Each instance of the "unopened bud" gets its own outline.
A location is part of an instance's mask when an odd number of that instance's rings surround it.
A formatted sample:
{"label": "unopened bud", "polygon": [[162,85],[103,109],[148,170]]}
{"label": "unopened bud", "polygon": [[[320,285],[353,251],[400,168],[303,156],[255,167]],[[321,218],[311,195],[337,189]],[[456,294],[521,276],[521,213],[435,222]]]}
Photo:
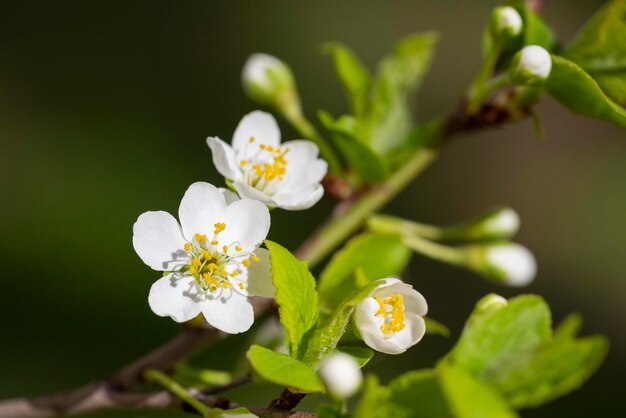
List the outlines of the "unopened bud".
{"label": "unopened bud", "polygon": [[289,67],[281,60],[271,55],[260,53],[255,53],[250,56],[244,65],[242,73],[242,82],[245,91],[250,98],[258,103],[277,108],[278,110],[290,112],[298,112],[300,108],[299,98],[295,87],[295,83],[293,75]]}
{"label": "unopened bud", "polygon": [[343,399],[348,398],[355,394],[362,382],[363,378],[358,362],[351,356],[345,353],[337,352],[329,356],[320,368],[319,373],[329,393],[338,398]]}
{"label": "unopened bud", "polygon": [[490,26],[490,30],[494,37],[498,37],[502,36],[508,38],[513,38],[521,33],[523,26],[523,22],[521,16],[513,7],[507,6],[502,6],[495,9],[494,10],[491,17]]}
{"label": "unopened bud", "polygon": [[547,50],[540,46],[535,45],[531,45],[525,47],[516,54],[513,60],[510,72],[511,81],[515,84],[522,85],[530,85],[539,83],[546,80],[549,76],[551,71],[552,63],[550,54]]}
{"label": "unopened bud", "polygon": [[502,284],[517,287],[525,286],[534,280],[537,269],[536,260],[532,253],[524,246],[514,243],[501,243],[482,246],[475,246],[470,248],[469,259],[469,263],[471,268],[486,278]]}

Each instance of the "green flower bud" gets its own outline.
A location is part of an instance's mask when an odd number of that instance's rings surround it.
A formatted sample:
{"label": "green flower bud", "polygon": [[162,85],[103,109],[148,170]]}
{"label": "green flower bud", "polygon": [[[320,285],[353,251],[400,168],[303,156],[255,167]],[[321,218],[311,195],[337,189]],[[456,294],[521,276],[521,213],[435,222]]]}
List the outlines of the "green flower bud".
{"label": "green flower bud", "polygon": [[552,63],[550,53],[541,46],[533,45],[525,47],[516,54],[513,59],[510,71],[510,78],[513,83],[519,85],[529,85],[538,84],[546,80],[550,75]]}
{"label": "green flower bud", "polygon": [[481,246],[477,245],[468,248],[468,267],[475,271],[484,277],[495,282],[506,285],[516,287],[525,286],[534,280],[537,269],[536,261],[532,253],[524,246],[514,243],[502,242],[504,243],[493,244]]}

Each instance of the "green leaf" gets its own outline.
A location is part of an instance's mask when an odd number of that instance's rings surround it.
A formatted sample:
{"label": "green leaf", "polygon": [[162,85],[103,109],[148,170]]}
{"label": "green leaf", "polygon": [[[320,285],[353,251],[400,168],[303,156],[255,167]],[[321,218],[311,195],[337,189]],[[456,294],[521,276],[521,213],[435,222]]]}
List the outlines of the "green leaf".
{"label": "green leaf", "polygon": [[608,342],[604,337],[594,336],[577,340],[571,339],[560,339],[544,346],[531,356],[519,356],[500,366],[488,379],[515,408],[536,407],[577,389],[588,379],[599,366],[606,355],[608,348]]}
{"label": "green leaf", "polygon": [[[214,416],[217,418],[229,418],[233,417],[240,418],[258,418],[258,416],[253,414],[247,409],[243,407],[232,409],[224,411]],[[208,415],[210,416],[205,418],[210,417],[214,415]]]}
{"label": "green leaf", "polygon": [[583,28],[564,52],[564,56],[577,64],[594,78],[607,95],[621,104],[626,104],[626,41],[626,0],[614,0],[609,2],[597,12]]}
{"label": "green leaf", "polygon": [[424,370],[412,371],[400,376],[391,381],[388,387],[391,393],[388,401],[393,404],[395,410],[402,410],[405,416],[413,418],[447,418],[451,415],[447,403],[436,375],[433,370],[428,369]]}
{"label": "green leaf", "polygon": [[287,250],[278,244],[266,239],[266,245],[270,252],[270,263],[273,283],[276,288],[276,302],[278,303],[280,320],[285,328],[291,344],[291,355],[295,358],[302,358],[305,350],[301,346],[306,346],[307,340],[316,324],[318,316],[318,298],[315,289],[315,280],[309,270],[306,262],[301,261],[296,258]]}
{"label": "green leaf", "polygon": [[347,418],[348,416],[344,414],[340,411],[338,407],[331,405],[323,404],[318,406],[316,410],[317,418]]}
{"label": "green leaf", "polygon": [[549,77],[545,84],[547,91],[557,100],[571,111],[575,113],[611,122],[619,126],[626,127],[626,110],[614,102],[604,94],[594,79],[576,64],[564,58],[552,55],[552,69]]}
{"label": "green leaf", "polygon": [[582,317],[578,314],[570,314],[563,320],[555,330],[553,336],[554,340],[570,339],[576,337],[582,326]]}
{"label": "green leaf", "polygon": [[332,42],[324,45],[324,51],[332,55],[334,62],[335,70],[347,93],[350,104],[354,115],[361,116],[365,110],[366,106],[371,82],[369,72],[362,64],[349,48],[337,42]]}
{"label": "green leaf", "polygon": [[448,365],[443,365],[437,370],[445,396],[453,413],[454,417],[459,418],[514,418],[518,416],[509,406],[505,400],[492,388],[459,368]]}
{"label": "green leaf", "polygon": [[383,59],[379,66],[378,75],[372,89],[372,99],[368,114],[364,121],[368,133],[367,142],[375,152],[383,155],[404,144],[413,128],[411,113],[408,103],[409,95],[416,90],[430,65],[434,49],[439,37],[434,33],[426,33],[411,36],[399,42],[391,55]]}
{"label": "green leaf", "polygon": [[290,387],[303,392],[324,392],[324,386],[315,372],[303,363],[286,355],[272,351],[261,346],[256,345],[252,345],[246,355],[255,371],[263,378],[273,383]]}
{"label": "green leaf", "polygon": [[450,336],[450,331],[448,327],[441,323],[428,317],[423,317],[426,325],[426,332],[430,334],[438,335],[446,338]]}
{"label": "green leaf", "polygon": [[474,376],[480,376],[498,368],[520,355],[537,348],[548,341],[551,335],[551,318],[549,308],[541,297],[530,295],[513,298],[507,305],[499,309],[480,310],[470,316],[459,341],[447,357],[447,360],[464,369]]}
{"label": "green leaf", "polygon": [[521,2],[523,7],[518,7],[518,11],[519,11],[524,23],[523,36],[523,46],[532,45],[537,45],[542,47],[551,52],[555,47],[557,43],[557,39],[553,31],[541,17],[524,5],[524,2]]}
{"label": "green leaf", "polygon": [[365,143],[358,140],[357,135],[357,121],[353,118],[349,116],[344,116],[335,121],[329,113],[321,111],[318,114],[320,122],[331,132],[333,141],[347,162],[354,175],[356,175],[358,183],[376,183],[382,181],[387,175],[387,166],[383,158],[375,152]]}
{"label": "green leaf", "polygon": [[395,410],[394,406],[388,400],[390,393],[388,389],[380,385],[378,379],[375,375],[368,375],[365,380],[363,395],[354,413],[354,418],[381,418],[386,417],[403,418],[406,416],[401,414],[399,410]]}
{"label": "green leaf", "polygon": [[374,354],[374,352],[370,349],[362,347],[344,346],[339,346],[341,347],[336,347],[336,351],[347,354],[351,356],[356,360],[359,365],[359,367],[363,367],[370,361]]}
{"label": "green leaf", "polygon": [[355,283],[356,278],[353,274],[357,269],[361,269],[365,277],[374,280],[397,275],[404,269],[411,257],[411,251],[403,244],[402,239],[398,236],[367,233],[358,236],[349,241],[344,248],[336,253],[322,273],[319,280],[320,307],[323,312],[331,312],[348,298],[352,297],[354,291],[367,283]]}

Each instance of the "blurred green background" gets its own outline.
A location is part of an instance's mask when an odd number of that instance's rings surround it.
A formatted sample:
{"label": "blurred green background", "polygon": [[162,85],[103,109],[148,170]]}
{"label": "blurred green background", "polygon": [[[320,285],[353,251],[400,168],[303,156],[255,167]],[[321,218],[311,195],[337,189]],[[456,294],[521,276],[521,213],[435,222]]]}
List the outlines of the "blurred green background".
{"label": "blurred green background", "polygon": [[[320,55],[319,44],[332,39],[348,43],[371,68],[399,37],[418,31],[439,30],[443,35],[433,68],[415,101],[418,118],[425,120],[453,106],[479,65],[481,30],[495,1],[300,1],[267,1],[3,2],[0,14],[0,219],[2,266],[0,317],[0,397],[44,394],[102,378],[176,334],[176,323],[153,315],[147,304],[147,292],[156,275],[140,261],[131,247],[131,225],[142,211],[162,209],[174,212],[187,186],[194,181],[222,182],[213,168],[205,137],[213,134],[229,140],[240,117],[256,107],[245,98],[240,87],[240,67],[251,52],[268,52],[284,59],[293,67],[309,117],[322,107],[338,115],[347,108],[329,59]],[[379,372],[385,381],[403,370],[431,365],[452,345],[476,299],[493,290],[510,297],[521,292],[540,293],[552,304],[555,323],[574,310],[585,315],[584,333],[605,333],[613,344],[606,363],[581,390],[538,410],[523,411],[523,417],[563,417],[615,416],[623,402],[622,378],[626,373],[625,309],[626,283],[626,136],[624,131],[600,122],[572,116],[548,98],[539,108],[547,139],[536,139],[530,121],[461,138],[448,149],[440,160],[388,207],[388,212],[418,220],[443,224],[459,221],[497,204],[508,204],[520,212],[523,224],[518,240],[532,249],[540,262],[537,280],[525,290],[510,289],[489,285],[469,273],[420,258],[414,259],[407,276],[429,301],[431,316],[449,325],[455,336],[448,340],[430,336],[404,356],[377,356],[367,370]],[[328,213],[331,203],[324,201],[308,212],[274,211],[270,238],[294,249]],[[545,14],[566,42],[602,1],[552,1]],[[244,346],[245,338],[238,337],[220,347],[220,354],[204,360],[223,368]],[[279,387],[263,385],[234,395],[261,405],[279,392]],[[175,412],[96,413],[100,417],[175,417]],[[295,133],[281,121],[284,139],[295,138]]]}

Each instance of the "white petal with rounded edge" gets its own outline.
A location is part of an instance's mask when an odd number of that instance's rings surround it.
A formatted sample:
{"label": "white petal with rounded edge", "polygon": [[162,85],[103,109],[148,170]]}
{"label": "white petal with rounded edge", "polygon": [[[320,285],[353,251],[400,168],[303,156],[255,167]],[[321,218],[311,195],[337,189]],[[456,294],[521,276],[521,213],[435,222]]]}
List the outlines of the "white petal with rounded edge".
{"label": "white petal with rounded edge", "polygon": [[179,216],[185,237],[190,241],[195,233],[205,234],[208,236],[213,236],[214,224],[217,222],[223,222],[226,212],[226,205],[224,195],[215,187],[209,183],[201,182],[196,182],[189,187],[181,201],[179,208]]}
{"label": "white petal with rounded edge", "polygon": [[200,313],[201,309],[201,301],[205,298],[203,294],[197,286],[195,281],[192,277],[186,276],[176,279],[174,274],[170,274],[159,279],[151,287],[148,299],[149,305],[153,312],[158,315],[163,317],[168,316],[177,322],[184,322],[192,319]]}
{"label": "white petal with rounded edge", "polygon": [[224,197],[226,204],[228,205],[240,199],[238,195],[232,191],[228,189],[224,188],[218,188],[218,189],[222,194]]}
{"label": "white petal with rounded edge", "polygon": [[149,211],[140,215],[133,227],[133,245],[135,250],[143,262],[155,270],[160,271],[166,271],[175,269],[185,263],[187,258],[187,253],[183,251],[185,240],[177,221],[171,214],[163,211]]}
{"label": "white petal with rounded edge", "polygon": [[233,334],[245,332],[250,328],[254,321],[254,315],[252,306],[247,297],[240,294],[233,290],[227,295],[211,300],[207,300],[202,303],[201,309],[208,323],[216,328],[228,333]]}
{"label": "white petal with rounded edge", "polygon": [[[253,111],[244,116],[237,127],[233,136],[232,146],[238,157],[243,159],[253,155],[258,151],[260,143],[277,148],[280,144],[281,134],[275,118],[271,114],[260,111]],[[252,136],[255,140],[252,145],[249,141]]]}
{"label": "white petal with rounded edge", "polygon": [[293,190],[316,183],[319,183],[327,173],[327,162],[317,158],[319,150],[316,144],[311,141],[303,140],[294,140],[283,143],[282,150],[290,149],[285,155],[287,162],[287,174],[286,179],[280,190]]}
{"label": "white petal with rounded edge", "polygon": [[274,195],[273,199],[276,205],[281,208],[291,210],[304,210],[309,208],[316,204],[323,196],[324,192],[324,188],[319,183],[296,191],[286,192],[281,191]]}
{"label": "white petal with rounded edge", "polygon": [[238,180],[241,176],[241,172],[238,168],[235,152],[229,145],[219,138],[215,137],[208,137],[206,141],[212,153],[212,160],[218,172],[226,178],[232,180]]}
{"label": "white petal with rounded edge", "polygon": [[251,186],[241,182],[233,182],[233,186],[237,191],[242,198],[246,198],[260,201],[266,204],[271,206],[276,205],[274,201],[271,197],[256,189]]}
{"label": "white petal with rounded edge", "polygon": [[238,243],[245,251],[253,251],[266,238],[269,231],[270,223],[270,216],[269,211],[265,205],[257,200],[245,199],[241,199],[227,206],[225,219],[226,229],[219,236],[220,245],[229,245],[233,243]]}
{"label": "white petal with rounded edge", "polygon": [[374,292],[376,296],[383,298],[389,297],[393,294],[401,294],[403,297],[404,306],[407,311],[423,316],[427,315],[428,306],[424,297],[410,285],[402,282],[398,279],[391,278],[386,280],[385,284],[377,288]]}
{"label": "white petal with rounded edge", "polygon": [[259,262],[252,262],[248,269],[248,294],[252,296],[259,296],[269,298],[274,297],[276,290],[273,284],[271,275],[269,258],[270,254],[268,250],[261,248],[255,249],[255,253],[259,258]]}

